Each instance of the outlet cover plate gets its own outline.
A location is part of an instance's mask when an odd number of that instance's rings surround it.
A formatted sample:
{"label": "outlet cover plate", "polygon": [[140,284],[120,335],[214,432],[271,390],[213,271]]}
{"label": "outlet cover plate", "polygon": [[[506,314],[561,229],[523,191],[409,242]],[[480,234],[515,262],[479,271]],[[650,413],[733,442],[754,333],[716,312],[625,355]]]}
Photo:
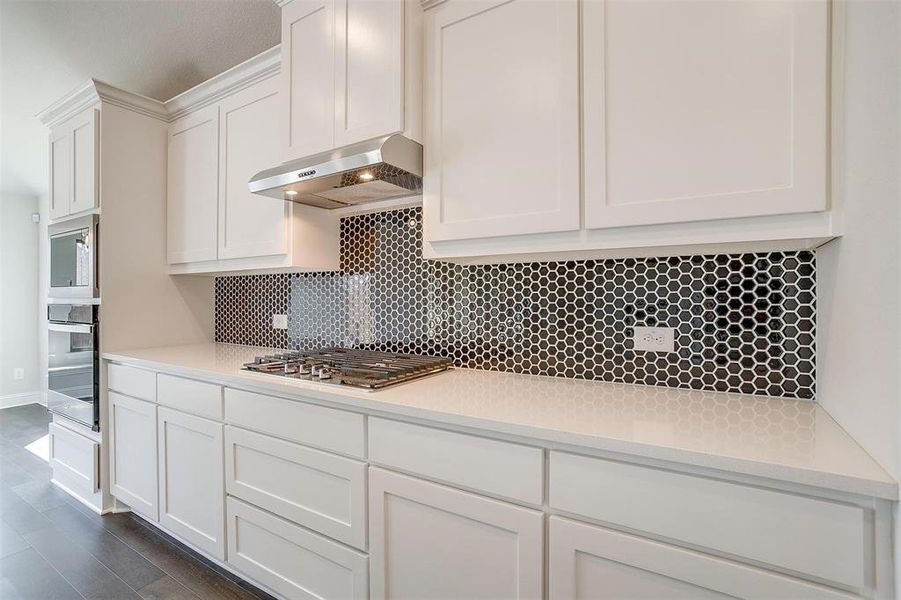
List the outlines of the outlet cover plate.
{"label": "outlet cover plate", "polygon": [[284,330],[288,328],[288,322],[287,315],[281,314],[272,314],[272,327],[275,329],[280,329]]}
{"label": "outlet cover plate", "polygon": [[634,350],[641,351],[647,351],[671,353],[674,352],[674,328],[664,327],[634,327],[633,338]]}

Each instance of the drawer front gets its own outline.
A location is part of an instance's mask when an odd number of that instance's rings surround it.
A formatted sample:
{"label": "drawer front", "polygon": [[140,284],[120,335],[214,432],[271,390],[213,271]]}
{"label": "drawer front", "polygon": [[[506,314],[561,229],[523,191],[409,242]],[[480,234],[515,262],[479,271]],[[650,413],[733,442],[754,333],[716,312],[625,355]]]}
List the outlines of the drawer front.
{"label": "drawer front", "polygon": [[225,433],[225,447],[226,486],[228,493],[340,541],[362,549],[366,549],[366,505],[365,464],[357,461],[241,429],[228,426]]}
{"label": "drawer front", "polygon": [[111,390],[133,397],[154,402],[156,401],[156,374],[151,371],[112,363],[108,365],[107,378],[107,387]]}
{"label": "drawer front", "polygon": [[364,417],[360,414],[317,406],[298,401],[287,400],[250,392],[226,388],[225,393],[225,418],[226,422],[300,443],[357,457],[364,457]]}
{"label": "drawer front", "polygon": [[863,508],[699,477],[628,464],[558,452],[550,452],[550,504],[552,508],[750,559],[858,588],[865,586],[866,515]]}
{"label": "drawer front", "polygon": [[54,478],[61,471],[67,484],[77,486],[78,490],[92,494],[98,491],[99,481],[98,473],[99,469],[99,462],[98,457],[99,443],[54,423],[49,423],[49,461],[54,471]]}
{"label": "drawer front", "polygon": [[834,599],[849,599],[857,596],[769,571],[619,532],[552,516],[549,520],[549,598],[553,600],[584,598],[620,600],[626,598],[657,598],[671,600],[705,600],[790,598],[795,600]]}
{"label": "drawer front", "polygon": [[543,504],[543,453],[541,449],[377,418],[369,418],[369,456],[372,463],[395,468],[491,494],[536,505]]}
{"label": "drawer front", "polygon": [[227,517],[228,563],[258,582],[288,599],[361,600],[368,598],[368,560],[366,556],[229,496],[227,503]]}
{"label": "drawer front", "polygon": [[159,404],[169,406],[185,412],[218,420],[223,420],[222,386],[163,374],[158,374],[157,379],[157,400]]}

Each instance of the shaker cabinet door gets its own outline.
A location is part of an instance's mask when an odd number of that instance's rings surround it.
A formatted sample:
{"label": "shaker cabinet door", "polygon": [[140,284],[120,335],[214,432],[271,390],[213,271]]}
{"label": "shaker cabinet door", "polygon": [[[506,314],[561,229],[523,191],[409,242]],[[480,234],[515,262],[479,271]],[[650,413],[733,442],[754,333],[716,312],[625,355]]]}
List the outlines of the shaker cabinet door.
{"label": "shaker cabinet door", "polygon": [[224,474],[223,425],[206,419],[159,407],[158,412],[159,482],[160,525],[219,560],[225,559]]}
{"label": "shaker cabinet door", "polygon": [[331,150],[335,143],[335,0],[293,0],[282,8],[281,62],[282,104],[285,115],[283,126],[286,132],[283,160],[288,161]]}
{"label": "shaker cabinet door", "polygon": [[370,538],[371,594],[372,599],[447,599],[451,598],[520,599],[542,597],[543,548],[544,515],[539,512],[376,468],[370,468]]}
{"label": "shaker cabinet door", "polygon": [[63,124],[51,132],[49,143],[49,162],[50,170],[49,193],[49,219],[61,218],[69,214],[72,191],[72,131]]}
{"label": "shaker cabinet door", "polygon": [[579,230],[580,224],[578,3],[568,0],[511,0],[507,1],[447,2],[425,12],[425,119],[424,212],[426,241],[433,242]]}
{"label": "shaker cabinet door", "polygon": [[99,188],[97,179],[98,169],[98,141],[100,111],[92,108],[85,111],[70,121],[72,136],[72,192],[69,213],[73,214],[94,209],[99,206]]}
{"label": "shaker cabinet door", "polygon": [[335,11],[335,146],[338,147],[402,131],[404,127],[404,2],[396,0],[336,0]]}
{"label": "shaker cabinet door", "polygon": [[109,396],[110,456],[110,479],[111,493],[135,511],[155,521],[159,518],[158,508],[157,429],[156,404],[132,398],[110,391]]}
{"label": "shaker cabinet door", "polygon": [[777,2],[637,2],[617,0],[583,2],[583,166],[586,228],[590,229],[823,211],[827,208],[829,11],[827,0],[804,0]]}
{"label": "shaker cabinet door", "polygon": [[170,125],[168,139],[167,256],[170,264],[210,260],[217,259],[218,164],[219,106],[213,105],[194,112]]}
{"label": "shaker cabinet door", "polygon": [[287,218],[289,207],[285,201],[253,194],[249,191],[248,182],[257,173],[281,162],[280,142],[282,127],[279,111],[278,78],[272,77],[226,98],[220,104],[219,131],[219,214],[218,259],[224,259],[287,254]]}

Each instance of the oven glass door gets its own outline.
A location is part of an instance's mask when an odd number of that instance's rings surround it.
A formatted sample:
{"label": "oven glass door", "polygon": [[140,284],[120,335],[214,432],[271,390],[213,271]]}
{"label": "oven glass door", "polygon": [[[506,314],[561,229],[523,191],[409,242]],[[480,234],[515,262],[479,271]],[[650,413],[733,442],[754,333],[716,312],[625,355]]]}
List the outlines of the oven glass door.
{"label": "oven glass door", "polygon": [[48,407],[51,411],[76,421],[96,430],[99,424],[98,397],[99,384],[98,377],[98,359],[96,349],[95,324],[61,323],[51,321],[48,325],[49,335],[48,344]]}
{"label": "oven glass door", "polygon": [[89,288],[92,284],[92,264],[93,258],[91,232],[91,228],[85,228],[52,236],[50,240],[50,284],[51,290],[62,288]]}

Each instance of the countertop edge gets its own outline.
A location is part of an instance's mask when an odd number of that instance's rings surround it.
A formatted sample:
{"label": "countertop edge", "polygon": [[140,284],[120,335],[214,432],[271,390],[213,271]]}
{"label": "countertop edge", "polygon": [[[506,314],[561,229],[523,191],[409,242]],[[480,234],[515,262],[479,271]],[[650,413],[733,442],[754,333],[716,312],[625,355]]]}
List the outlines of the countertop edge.
{"label": "countertop edge", "polygon": [[505,422],[379,401],[374,392],[336,393],[325,389],[287,385],[282,382],[239,377],[219,372],[145,359],[115,352],[106,352],[101,355],[104,360],[133,365],[172,375],[178,375],[265,393],[275,394],[295,401],[310,400],[340,407],[423,421],[437,425],[445,424],[502,436],[507,435],[581,448],[667,462],[685,466],[707,468],[742,475],[896,502],[900,496],[898,482],[876,480],[767,462],[677,448]]}

